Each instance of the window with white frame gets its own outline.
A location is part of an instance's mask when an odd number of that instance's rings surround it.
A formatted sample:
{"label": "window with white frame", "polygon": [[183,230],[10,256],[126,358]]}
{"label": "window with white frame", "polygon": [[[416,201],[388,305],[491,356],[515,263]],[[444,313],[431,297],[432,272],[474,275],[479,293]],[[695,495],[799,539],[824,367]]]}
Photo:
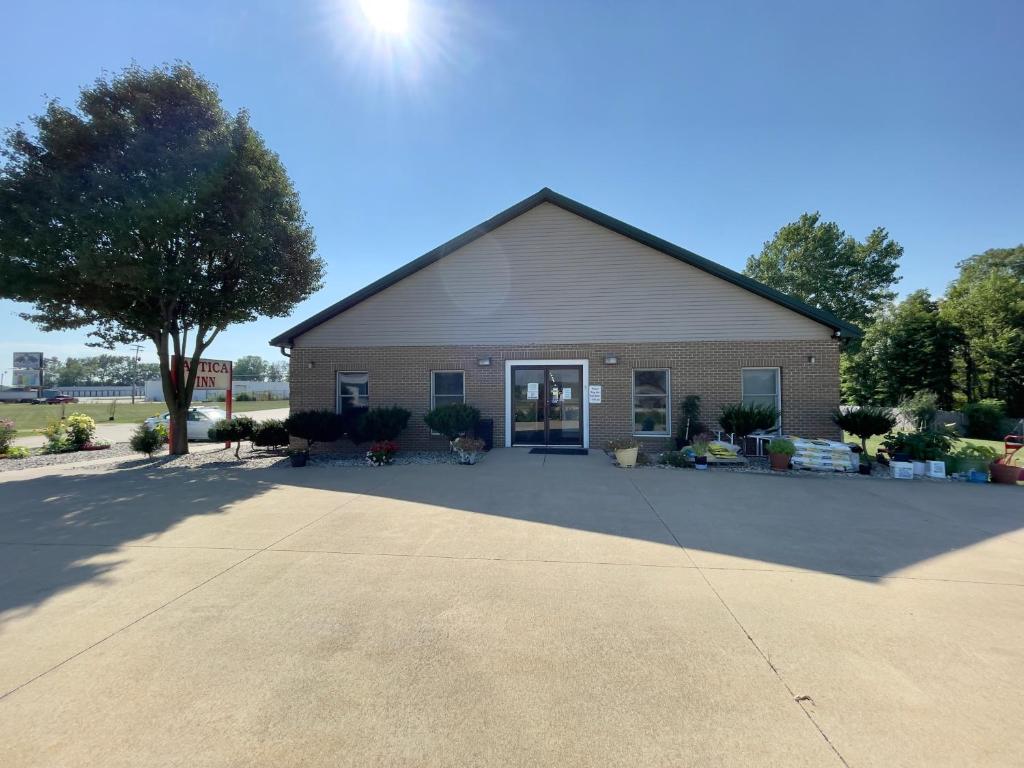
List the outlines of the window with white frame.
{"label": "window with white frame", "polygon": [[774,407],[781,414],[781,407],[780,368],[743,368],[742,373],[742,404],[747,405],[761,405]]}
{"label": "window with white frame", "polygon": [[336,412],[343,413],[358,409],[365,409],[369,408],[368,395],[368,380],[369,376],[367,372],[337,372],[337,395]]}
{"label": "window with white frame", "polygon": [[632,404],[633,412],[633,433],[639,435],[668,435],[670,420],[670,372],[666,369],[633,370]]}
{"label": "window with white frame", "polygon": [[455,403],[461,404],[465,402],[465,384],[463,371],[432,371],[431,376],[431,409],[444,405]]}

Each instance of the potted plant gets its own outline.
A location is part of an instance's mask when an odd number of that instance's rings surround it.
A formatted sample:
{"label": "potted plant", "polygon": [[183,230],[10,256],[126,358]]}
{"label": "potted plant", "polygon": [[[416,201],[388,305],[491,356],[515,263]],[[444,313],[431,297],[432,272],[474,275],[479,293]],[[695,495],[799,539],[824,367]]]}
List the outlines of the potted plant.
{"label": "potted plant", "polygon": [[308,450],[304,449],[289,449],[287,452],[292,467],[302,467],[306,466],[308,460],[309,454]]}
{"label": "potted plant", "polygon": [[768,443],[767,448],[771,469],[774,471],[785,471],[789,469],[791,457],[795,454],[796,450],[794,443],[791,440],[783,438],[775,438]]}
{"label": "potted plant", "polygon": [[708,467],[708,453],[710,441],[706,434],[695,435],[691,442],[690,448],[694,455],[694,464],[696,469],[705,471]]}
{"label": "potted plant", "polygon": [[485,444],[482,439],[471,437],[463,436],[456,438],[453,442],[453,448],[457,452],[460,464],[473,465],[478,461],[483,452]]}
{"label": "potted plant", "polygon": [[989,466],[992,483],[1009,484],[1015,484],[1022,479],[1022,471],[1020,467],[1010,463],[1006,457],[993,461]]}
{"label": "potted plant", "polygon": [[861,475],[870,476],[872,473],[872,467],[870,458],[867,454],[862,452],[860,455],[860,462],[858,468],[858,473]]}
{"label": "potted plant", "polygon": [[636,466],[639,444],[634,438],[621,438],[610,440],[605,447],[610,451],[614,453],[616,461],[620,467],[629,468]]}

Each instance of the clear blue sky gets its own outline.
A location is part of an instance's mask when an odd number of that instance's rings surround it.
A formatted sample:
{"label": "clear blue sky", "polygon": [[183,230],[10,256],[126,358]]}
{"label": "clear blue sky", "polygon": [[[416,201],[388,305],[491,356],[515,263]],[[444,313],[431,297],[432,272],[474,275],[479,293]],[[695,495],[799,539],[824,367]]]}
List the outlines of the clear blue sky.
{"label": "clear blue sky", "polygon": [[[975,1],[805,2],[487,2],[410,0],[407,39],[376,32],[354,0],[296,0],[273,2],[51,2],[5,3],[0,126],[11,126],[43,108],[45,94],[68,102],[102,71],[185,59],[214,81],[229,109],[243,108],[287,166],[329,266],[325,288],[284,319],[270,319],[231,329],[219,338],[209,355],[234,358],[249,352],[280,360],[266,341],[292,324],[546,185],[737,270],[778,228],[806,211],[819,210],[858,238],[881,224],[905,247],[900,292],[925,287],[940,293],[955,275],[955,262],[975,252],[1024,242],[1024,58],[1021,54],[1024,3]],[[15,347],[63,356],[85,352],[82,334],[44,334],[16,318],[18,306],[0,301],[0,369],[8,367]]]}

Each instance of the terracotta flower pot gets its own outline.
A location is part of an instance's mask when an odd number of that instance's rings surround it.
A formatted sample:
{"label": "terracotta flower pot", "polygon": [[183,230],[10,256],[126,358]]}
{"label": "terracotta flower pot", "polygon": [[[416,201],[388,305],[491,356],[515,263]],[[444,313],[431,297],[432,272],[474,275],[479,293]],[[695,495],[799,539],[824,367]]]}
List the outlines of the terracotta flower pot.
{"label": "terracotta flower pot", "polygon": [[787,454],[774,453],[769,454],[770,466],[773,471],[788,471],[791,457]]}
{"label": "terracotta flower pot", "polygon": [[993,483],[1014,484],[1021,478],[1021,469],[1015,465],[992,462],[989,466],[991,477]]}

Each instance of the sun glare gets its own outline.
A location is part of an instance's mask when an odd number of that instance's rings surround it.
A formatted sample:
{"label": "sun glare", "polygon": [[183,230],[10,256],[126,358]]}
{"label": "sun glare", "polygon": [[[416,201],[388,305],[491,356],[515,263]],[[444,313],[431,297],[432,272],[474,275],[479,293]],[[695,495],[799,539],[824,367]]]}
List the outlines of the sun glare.
{"label": "sun glare", "polygon": [[409,10],[409,0],[359,0],[361,10],[372,27],[380,33],[397,37],[403,37],[408,33]]}

